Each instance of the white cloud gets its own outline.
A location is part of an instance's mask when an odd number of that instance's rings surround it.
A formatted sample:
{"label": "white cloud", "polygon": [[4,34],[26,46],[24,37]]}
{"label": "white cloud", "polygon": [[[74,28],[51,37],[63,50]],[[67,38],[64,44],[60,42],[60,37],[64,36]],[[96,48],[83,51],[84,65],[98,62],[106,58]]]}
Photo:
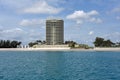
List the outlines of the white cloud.
{"label": "white cloud", "polygon": [[6,39],[4,40],[8,39],[10,40],[13,39],[11,40],[16,39],[18,40],[21,39],[24,34],[25,34],[27,33],[23,30],[19,28],[15,28],[11,29],[6,29],[8,30],[2,29],[0,32],[0,38],[2,39]]}
{"label": "white cloud", "polygon": [[0,4],[5,7],[7,7],[13,10],[16,9],[14,10],[19,10],[24,7],[26,7],[32,4],[34,4],[32,3],[36,1],[30,0],[0,0]]}
{"label": "white cloud", "polygon": [[58,8],[51,6],[48,4],[46,3],[48,2],[43,1],[39,1],[41,2],[38,2],[34,4],[30,7],[24,9],[23,12],[26,13],[40,14],[56,14],[62,11],[64,9],[62,8]]}
{"label": "white cloud", "polygon": [[94,34],[94,31],[91,31],[87,34],[92,35]]}
{"label": "white cloud", "polygon": [[96,17],[99,13],[95,10],[93,10],[89,12],[85,12],[82,10],[78,10],[80,11],[75,11],[75,12],[67,16],[66,18],[69,19],[76,21],[78,24],[82,24],[84,22],[90,22],[101,23],[103,21],[99,18],[96,18]]}
{"label": "white cloud", "polygon": [[0,30],[4,29],[2,28],[4,27],[0,25]]}
{"label": "white cloud", "polygon": [[19,28],[15,28],[15,29],[3,30],[2,33],[11,33],[16,32],[14,33],[18,32],[22,32],[23,30]]}
{"label": "white cloud", "polygon": [[119,13],[120,11],[120,7],[117,7],[113,9],[112,12],[115,13]]}
{"label": "white cloud", "polygon": [[91,18],[88,20],[91,22],[99,23],[102,23],[102,20],[98,18],[93,18],[95,17]]}
{"label": "white cloud", "polygon": [[116,19],[119,20],[120,20],[120,16],[117,16]]}
{"label": "white cloud", "polygon": [[120,41],[120,32],[112,32],[114,33],[104,35],[103,37],[104,37],[113,41],[116,42],[116,41]]}
{"label": "white cloud", "polygon": [[[5,40],[15,40],[22,41],[23,44],[26,44],[30,42],[31,41],[40,40],[44,40],[45,38],[44,39],[45,34],[44,34],[39,31],[34,30],[30,31],[31,30],[26,31],[20,28],[13,28],[11,29],[4,29],[0,30],[0,39]],[[41,37],[41,35],[42,35],[42,36]]]}
{"label": "white cloud", "polygon": [[97,15],[100,14],[95,10],[93,10],[87,13],[87,14],[91,16],[94,15],[92,16]]}
{"label": "white cloud", "polygon": [[34,19],[30,20],[26,19],[23,19],[20,23],[21,26],[41,26],[45,25],[45,20],[43,19]]}

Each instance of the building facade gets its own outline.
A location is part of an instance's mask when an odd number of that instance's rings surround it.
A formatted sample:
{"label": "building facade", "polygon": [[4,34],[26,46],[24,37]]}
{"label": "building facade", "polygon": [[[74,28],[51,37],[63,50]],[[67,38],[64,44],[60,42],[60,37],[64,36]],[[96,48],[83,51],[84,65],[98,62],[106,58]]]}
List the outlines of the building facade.
{"label": "building facade", "polygon": [[50,20],[46,20],[46,41],[47,45],[62,45],[64,42],[64,21],[63,20],[51,19]]}

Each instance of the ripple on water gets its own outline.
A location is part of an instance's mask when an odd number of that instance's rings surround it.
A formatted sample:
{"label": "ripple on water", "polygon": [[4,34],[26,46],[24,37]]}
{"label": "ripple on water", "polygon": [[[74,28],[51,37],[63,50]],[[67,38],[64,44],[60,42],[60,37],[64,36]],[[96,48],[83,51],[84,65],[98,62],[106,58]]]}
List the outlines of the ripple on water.
{"label": "ripple on water", "polygon": [[0,79],[3,79],[5,77],[2,75],[0,75]]}
{"label": "ripple on water", "polygon": [[0,80],[119,80],[120,78],[120,56],[119,52],[78,52],[64,52],[51,52],[34,51],[28,52],[30,51],[22,52],[16,52],[18,51],[12,52],[13,51],[9,52],[5,51],[4,52],[0,52]]}

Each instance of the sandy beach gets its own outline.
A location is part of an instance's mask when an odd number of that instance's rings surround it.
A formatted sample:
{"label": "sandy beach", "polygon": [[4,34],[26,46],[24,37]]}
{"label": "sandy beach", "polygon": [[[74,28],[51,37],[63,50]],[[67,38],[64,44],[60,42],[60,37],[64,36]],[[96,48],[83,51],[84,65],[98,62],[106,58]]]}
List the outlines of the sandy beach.
{"label": "sandy beach", "polygon": [[87,49],[77,49],[63,48],[1,48],[0,51],[120,51],[120,48],[101,48]]}
{"label": "sandy beach", "polygon": [[93,51],[93,49],[77,49],[63,48],[1,48],[0,51]]}
{"label": "sandy beach", "polygon": [[70,48],[1,48],[0,51],[65,51],[70,50]]}
{"label": "sandy beach", "polygon": [[120,47],[115,47],[117,48],[94,48],[94,51],[120,51]]}

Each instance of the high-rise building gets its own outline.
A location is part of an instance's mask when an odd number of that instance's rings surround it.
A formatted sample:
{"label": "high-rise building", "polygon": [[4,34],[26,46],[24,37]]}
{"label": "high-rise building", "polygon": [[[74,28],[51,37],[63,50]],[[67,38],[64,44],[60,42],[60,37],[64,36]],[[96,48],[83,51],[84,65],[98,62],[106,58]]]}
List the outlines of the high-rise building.
{"label": "high-rise building", "polygon": [[63,20],[53,19],[48,19],[50,20],[46,20],[46,39],[47,45],[59,45],[63,44],[64,40],[64,21]]}

